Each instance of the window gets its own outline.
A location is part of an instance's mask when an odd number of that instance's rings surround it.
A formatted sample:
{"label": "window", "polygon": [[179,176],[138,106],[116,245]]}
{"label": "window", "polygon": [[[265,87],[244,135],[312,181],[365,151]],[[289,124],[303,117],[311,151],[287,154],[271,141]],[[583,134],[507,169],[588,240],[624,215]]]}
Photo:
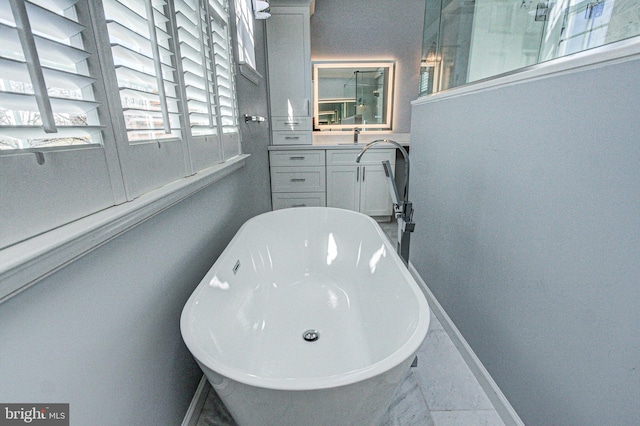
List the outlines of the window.
{"label": "window", "polygon": [[0,0],[0,124],[0,249],[95,212],[133,199],[146,192],[241,154],[228,0]]}
{"label": "window", "polygon": [[181,55],[180,60],[185,81],[185,94],[187,119],[192,137],[218,134],[218,113],[216,107],[216,88],[213,50],[211,45],[207,22],[208,9],[196,0],[191,2],[179,0],[175,2],[178,40]]}
{"label": "window", "polygon": [[0,82],[0,123],[2,127],[0,150],[5,150],[100,143],[100,122],[96,113],[97,106],[92,85],[96,77],[89,74],[87,63],[92,54],[85,49],[81,33],[87,29],[78,22],[77,12],[72,2],[65,2],[72,5],[63,9],[65,3],[44,0],[29,2],[3,0],[0,4],[0,71],[2,75]]}
{"label": "window", "polygon": [[[235,22],[237,37],[238,61],[238,68],[241,74],[257,85],[263,76],[256,71],[255,47],[254,28],[254,6],[255,0],[235,0],[235,12],[236,18]],[[265,19],[266,16],[260,18],[256,17],[256,19]],[[262,15],[271,16],[267,12]],[[264,4],[269,5],[265,2],[261,2]]]}
{"label": "window", "polygon": [[[219,106],[222,134],[222,149],[224,161],[241,153],[237,141],[239,138],[239,116],[235,91],[236,83],[236,78],[233,54],[231,31],[229,23],[228,16],[224,19],[211,16],[211,23],[213,46],[216,68],[216,79],[218,92]],[[215,1],[211,2],[222,4],[221,0]]]}
{"label": "window", "polygon": [[0,191],[0,248],[7,246],[126,200],[111,130],[108,125],[109,115],[106,109],[105,91],[100,70],[92,22],[89,18],[86,1],[66,1],[42,0],[29,2],[21,0],[0,0],[0,30],[3,41],[0,45]]}
{"label": "window", "polygon": [[225,160],[239,154],[239,136],[237,103],[235,91],[235,71],[227,7],[228,3],[212,0],[208,1],[195,1],[179,0],[175,2],[176,8],[177,36],[181,56],[180,61],[186,89],[185,95],[187,110],[186,114],[193,143],[201,145],[209,140],[214,140],[219,148],[219,156]]}
{"label": "window", "polygon": [[240,63],[243,63],[254,69],[256,68],[255,52],[254,29],[252,0],[235,0],[236,18],[236,25],[238,36],[238,59]]}
{"label": "window", "polygon": [[104,8],[122,108],[129,142],[181,137],[176,86],[176,71],[173,65],[174,59],[168,25],[169,21],[164,10],[164,2],[151,2],[144,0],[104,0]]}

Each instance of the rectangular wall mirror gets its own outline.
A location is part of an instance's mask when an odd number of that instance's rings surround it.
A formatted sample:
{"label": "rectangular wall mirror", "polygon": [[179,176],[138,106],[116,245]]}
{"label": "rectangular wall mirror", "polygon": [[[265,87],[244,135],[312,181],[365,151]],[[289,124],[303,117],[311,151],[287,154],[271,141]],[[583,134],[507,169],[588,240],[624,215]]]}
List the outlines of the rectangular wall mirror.
{"label": "rectangular wall mirror", "polygon": [[371,62],[314,62],[313,66],[314,84],[314,130],[350,130],[356,128],[363,130],[390,130],[392,126],[393,94],[395,61],[373,61]]}

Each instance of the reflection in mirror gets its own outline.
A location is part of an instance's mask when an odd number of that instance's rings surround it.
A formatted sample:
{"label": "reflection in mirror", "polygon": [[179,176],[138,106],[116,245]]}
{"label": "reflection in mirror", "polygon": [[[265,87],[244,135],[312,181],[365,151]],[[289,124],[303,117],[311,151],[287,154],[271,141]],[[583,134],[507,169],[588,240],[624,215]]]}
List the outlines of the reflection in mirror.
{"label": "reflection in mirror", "polygon": [[356,128],[363,130],[390,130],[391,126],[394,72],[394,61],[378,61],[374,62],[314,62],[314,130],[350,130]]}

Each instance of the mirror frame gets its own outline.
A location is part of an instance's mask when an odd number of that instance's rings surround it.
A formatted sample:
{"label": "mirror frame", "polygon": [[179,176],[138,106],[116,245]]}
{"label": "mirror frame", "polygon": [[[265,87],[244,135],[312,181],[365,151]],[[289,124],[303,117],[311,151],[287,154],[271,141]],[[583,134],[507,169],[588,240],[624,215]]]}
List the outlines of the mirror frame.
{"label": "mirror frame", "polygon": [[[351,130],[357,127],[360,131],[369,130],[392,130],[394,88],[395,84],[395,60],[373,60],[371,61],[321,61],[313,62],[313,90],[314,130],[326,131],[333,130]],[[319,115],[319,96],[318,98],[319,86],[318,71],[321,69],[350,69],[355,71],[361,68],[384,68],[388,84],[384,108],[386,113],[382,123],[364,124],[320,124]]]}

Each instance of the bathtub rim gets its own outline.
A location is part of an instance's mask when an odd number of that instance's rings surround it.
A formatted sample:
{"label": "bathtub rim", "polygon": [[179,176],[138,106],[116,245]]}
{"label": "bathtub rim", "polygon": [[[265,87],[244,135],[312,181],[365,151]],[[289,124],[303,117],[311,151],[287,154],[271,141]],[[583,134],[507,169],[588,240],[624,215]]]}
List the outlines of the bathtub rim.
{"label": "bathtub rim", "polygon": [[430,323],[430,309],[426,298],[420,287],[376,221],[369,216],[362,213],[344,209],[329,207],[301,207],[295,209],[298,213],[329,210],[336,211],[340,214],[355,215],[374,224],[374,228],[379,235],[391,257],[392,261],[396,263],[402,276],[416,298],[418,305],[418,316],[415,329],[403,343],[387,356],[365,367],[332,375],[296,378],[259,376],[229,365],[208,354],[193,336],[189,328],[190,310],[198,299],[198,295],[206,288],[206,276],[217,267],[226,254],[233,249],[243,230],[254,219],[292,209],[284,209],[262,213],[248,220],[242,225],[192,293],[183,308],[180,320],[180,327],[183,340],[192,355],[198,363],[225,379],[260,388],[285,391],[305,391],[327,389],[344,386],[363,381],[380,375],[413,357],[426,337]]}

